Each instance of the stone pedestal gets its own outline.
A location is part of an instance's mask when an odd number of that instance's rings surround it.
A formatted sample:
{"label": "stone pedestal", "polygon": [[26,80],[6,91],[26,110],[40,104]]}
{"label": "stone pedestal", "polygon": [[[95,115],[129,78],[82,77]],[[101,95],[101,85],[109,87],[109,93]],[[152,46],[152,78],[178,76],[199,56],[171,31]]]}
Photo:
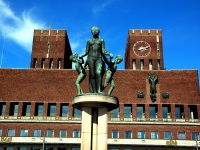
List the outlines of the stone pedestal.
{"label": "stone pedestal", "polygon": [[90,94],[86,94],[75,96],[72,102],[72,106],[80,110],[82,110],[82,121],[81,140],[81,150],[107,150],[107,118],[107,112],[117,108],[119,104],[117,97],[112,96],[103,94],[89,93]]}

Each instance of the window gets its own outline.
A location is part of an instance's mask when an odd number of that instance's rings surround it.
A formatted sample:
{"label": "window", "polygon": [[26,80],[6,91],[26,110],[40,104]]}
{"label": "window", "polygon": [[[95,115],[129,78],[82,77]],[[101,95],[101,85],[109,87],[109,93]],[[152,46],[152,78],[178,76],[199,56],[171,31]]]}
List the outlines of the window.
{"label": "window", "polygon": [[189,105],[188,108],[189,119],[198,119],[198,117],[197,106],[195,105]]}
{"label": "window", "polygon": [[162,109],[163,118],[171,118],[170,111],[170,105],[164,105],[163,104]]}
{"label": "window", "polygon": [[47,129],[46,132],[46,137],[54,137],[54,130],[52,129]]}
{"label": "window", "polygon": [[11,102],[10,105],[10,110],[9,115],[12,116],[17,116],[18,114],[18,103],[14,102]]}
{"label": "window", "polygon": [[60,135],[59,136],[63,138],[66,138],[67,136],[67,131],[65,130],[60,130]]}
{"label": "window", "polygon": [[48,109],[47,116],[55,117],[56,115],[56,104],[54,103],[49,103],[48,105]]}
{"label": "window", "polygon": [[73,117],[76,118],[81,118],[81,111],[75,108],[73,110]]}
{"label": "window", "polygon": [[45,58],[42,58],[41,68],[44,69],[45,65]]}
{"label": "window", "polygon": [[73,130],[73,138],[79,138],[80,136],[80,130],[75,130],[77,129]]}
{"label": "window", "polygon": [[61,58],[59,58],[58,61],[58,69],[61,69]]}
{"label": "window", "polygon": [[112,130],[112,138],[119,138],[119,131],[117,130]]}
{"label": "window", "polygon": [[27,147],[19,147],[18,150],[27,150]]}
{"label": "window", "polygon": [[5,102],[1,102],[0,105],[0,116],[4,116],[5,114],[6,107],[6,103]]}
{"label": "window", "polygon": [[176,105],[175,107],[176,115],[176,119],[183,119],[184,118],[184,114],[183,107],[182,105]]}
{"label": "window", "polygon": [[68,104],[66,103],[62,103],[61,105],[60,112],[60,116],[63,117],[68,117]]}
{"label": "window", "polygon": [[132,118],[132,105],[124,105],[124,118]]}
{"label": "window", "polygon": [[145,139],[145,132],[143,131],[138,131],[138,139]]}
{"label": "window", "polygon": [[23,103],[22,116],[30,116],[31,107],[31,103]]}
{"label": "window", "polygon": [[158,134],[158,132],[156,131],[152,131],[151,134],[151,139],[159,139]]}
{"label": "window", "polygon": [[31,150],[40,150],[40,148],[38,147],[32,147]]}
{"label": "window", "polygon": [[133,138],[132,137],[132,131],[128,130],[129,131],[125,131],[125,133],[124,137],[127,139]]}
{"label": "window", "polygon": [[21,129],[20,134],[21,137],[28,137],[28,130],[26,129]]}
{"label": "window", "polygon": [[137,118],[145,118],[144,113],[144,105],[137,105]]}
{"label": "window", "polygon": [[44,107],[43,103],[36,103],[35,108],[35,116],[43,116],[43,111]]}
{"label": "window", "polygon": [[112,110],[111,113],[111,118],[118,118],[119,116],[119,108]]}
{"label": "window", "polygon": [[185,132],[178,132],[178,139],[181,140],[185,140],[186,139],[185,134]]}
{"label": "window", "polygon": [[192,140],[199,140],[199,133],[197,132],[192,132]]}
{"label": "window", "polygon": [[74,147],[70,150],[80,150],[80,148],[74,148]]}
{"label": "window", "polygon": [[2,129],[0,129],[0,136],[2,136]]}
{"label": "window", "polygon": [[149,70],[152,70],[152,59],[150,59],[149,62]]}
{"label": "window", "polygon": [[172,132],[164,132],[164,139],[172,139]]}
{"label": "window", "polygon": [[41,137],[41,130],[37,129],[35,129],[34,132],[34,137]]}
{"label": "window", "polygon": [[157,105],[150,105],[150,118],[157,118]]}
{"label": "window", "polygon": [[8,129],[7,137],[8,136],[10,137],[15,136],[15,130],[13,129]]}
{"label": "window", "polygon": [[134,58],[133,63],[133,70],[136,70],[136,62]]}
{"label": "window", "polygon": [[5,150],[14,150],[14,148],[12,147],[5,147]]}

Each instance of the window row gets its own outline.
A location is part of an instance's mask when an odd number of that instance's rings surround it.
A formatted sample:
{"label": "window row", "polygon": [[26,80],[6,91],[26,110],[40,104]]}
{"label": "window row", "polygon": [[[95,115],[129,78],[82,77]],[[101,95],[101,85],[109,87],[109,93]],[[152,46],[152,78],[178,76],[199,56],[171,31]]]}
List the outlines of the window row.
{"label": "window row", "polygon": [[[35,103],[35,107],[33,108],[31,107],[31,103],[29,102],[23,102],[22,107],[22,116],[30,116],[32,110],[30,109],[34,109],[34,116],[44,116],[44,103]],[[17,102],[12,102],[10,103],[9,112],[9,116],[18,116],[19,114],[19,103]],[[56,107],[56,103],[48,103],[47,110],[47,116],[54,117],[56,116],[57,109]],[[62,117],[68,117],[69,106],[68,103],[61,103],[60,106],[59,111],[60,109],[59,116]],[[0,116],[5,116],[6,110],[6,102],[0,102]],[[73,110],[73,117],[80,118],[81,116],[81,111],[75,108]]]}
{"label": "window row", "polygon": [[[54,69],[52,68],[56,69],[54,68],[61,69],[61,58],[59,58],[55,60],[52,59],[54,58],[50,58],[48,62],[46,62],[46,59],[44,58],[43,57],[40,64],[38,64],[38,60],[39,59],[35,58],[33,60],[33,68],[38,68],[47,69],[45,68]],[[46,58],[50,57],[49,56],[49,52],[48,53],[47,51]],[[51,45],[48,45],[48,51],[49,51],[49,46]],[[49,63],[47,64],[45,63]]]}
{"label": "window row", "polygon": [[[159,132],[157,131],[154,131],[150,132],[151,139],[159,139]],[[171,139],[169,140],[173,139],[172,134],[173,133],[169,131],[165,131],[167,132],[164,132],[164,139]],[[138,131],[137,134],[137,138],[140,139],[144,139],[146,138],[145,133],[145,131]],[[124,132],[124,138],[129,139],[133,138],[132,137],[132,131],[128,130]],[[186,133],[184,132],[179,132],[177,133],[178,135],[178,140],[185,140],[186,138]],[[192,132],[191,135],[191,140],[199,140],[199,132]],[[112,138],[119,138],[119,131],[117,130],[112,130]]]}
{"label": "window row", "polygon": [[[33,133],[33,137],[44,137],[45,134],[45,137],[54,137],[54,130],[52,129],[48,129],[44,132],[46,133],[42,133],[40,129],[34,129]],[[29,135],[29,130],[27,129],[21,129],[20,132],[20,137],[28,137]],[[80,130],[76,130],[76,129],[72,131],[72,137],[75,138],[80,138]],[[66,138],[67,136],[67,130],[59,130],[59,137],[62,138]],[[7,136],[10,137],[14,137],[15,135],[15,129],[8,129],[7,132]],[[2,129],[0,129],[0,138],[2,135]]]}
{"label": "window row", "polygon": [[[17,149],[15,148],[17,147],[13,147],[9,146],[10,147],[5,147],[4,150],[24,150],[29,150],[29,148],[24,146],[18,147],[17,148]],[[31,147],[31,150],[43,150],[43,148],[37,147]],[[44,150],[53,150],[56,148],[52,147],[44,147]],[[80,148],[78,147],[74,147],[70,148],[70,150],[80,150]],[[67,150],[67,148],[59,147],[58,146],[57,150]]]}
{"label": "window row", "polygon": [[[175,115],[176,119],[184,119],[185,117],[184,105],[175,105],[175,110],[173,111],[171,108],[170,104],[163,104],[162,106],[162,110],[158,110],[158,105],[156,104],[150,104],[148,110],[149,108],[148,114],[149,112],[149,118],[158,118],[158,111],[162,111],[162,118],[172,118],[172,114],[171,113],[172,111],[175,112]],[[133,109],[132,107],[132,104],[124,104],[124,108],[123,117],[126,118],[132,118],[132,116],[133,110],[136,110],[136,114],[137,118],[145,118],[145,114],[148,112],[145,109],[145,104],[137,104],[136,108]],[[198,112],[197,105],[188,105],[188,118],[191,119],[198,119]],[[120,114],[120,112],[119,108],[116,109],[111,111],[111,118],[119,118]]]}

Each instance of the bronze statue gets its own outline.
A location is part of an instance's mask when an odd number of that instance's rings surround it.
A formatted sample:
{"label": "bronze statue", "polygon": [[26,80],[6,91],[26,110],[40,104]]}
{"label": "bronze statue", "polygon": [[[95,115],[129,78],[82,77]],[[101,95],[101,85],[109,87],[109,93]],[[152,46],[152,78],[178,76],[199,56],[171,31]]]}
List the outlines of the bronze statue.
{"label": "bronze statue", "polygon": [[123,60],[122,56],[118,55],[117,57],[116,55],[116,58],[114,62],[113,63],[110,58],[110,62],[105,56],[104,59],[105,61],[108,66],[108,69],[106,73],[106,76],[104,84],[102,87],[102,92],[108,85],[108,83],[110,83],[110,87],[111,86],[108,92],[108,93],[110,96],[115,86],[113,78],[112,78],[117,69],[117,64],[118,64],[123,61]]}
{"label": "bronze statue", "polygon": [[80,58],[82,58],[88,55],[86,63],[88,65],[89,69],[89,85],[90,93],[102,93],[102,88],[101,90],[102,84],[102,80],[104,69],[104,63],[102,59],[105,55],[110,55],[110,57],[112,57],[114,56],[110,53],[106,51],[105,46],[104,40],[99,37],[99,35],[100,31],[98,27],[93,27],[91,31],[93,38],[88,40],[87,43],[85,52],[81,55],[80,54]]}
{"label": "bronze statue", "polygon": [[75,63],[75,67],[78,74],[78,75],[77,79],[75,83],[78,93],[78,95],[81,94],[83,94],[82,88],[80,87],[80,83],[85,79],[86,75],[85,70],[82,65],[84,62],[84,60],[82,59],[78,59],[78,54],[74,53],[76,54],[71,55],[69,59],[73,61]]}
{"label": "bronze statue", "polygon": [[152,101],[155,102],[156,100],[156,96],[157,90],[156,89],[156,85],[158,82],[158,75],[150,74],[148,75],[150,86],[150,91],[151,95],[150,96]]}

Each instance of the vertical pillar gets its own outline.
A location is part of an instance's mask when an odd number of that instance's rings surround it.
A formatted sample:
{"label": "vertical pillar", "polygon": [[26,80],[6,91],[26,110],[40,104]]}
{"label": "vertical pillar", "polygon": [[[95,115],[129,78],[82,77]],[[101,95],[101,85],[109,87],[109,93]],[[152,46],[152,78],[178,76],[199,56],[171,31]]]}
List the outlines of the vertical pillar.
{"label": "vertical pillar", "polygon": [[98,138],[98,108],[93,108],[92,113],[92,150],[97,150],[97,144],[98,140],[97,142]]}
{"label": "vertical pillar", "polygon": [[81,138],[81,150],[91,149],[92,144],[91,137],[92,121],[92,108],[90,107],[82,107],[82,123]]}
{"label": "vertical pillar", "polygon": [[105,107],[103,108],[98,108],[98,149],[96,150],[107,150],[107,108]]}

